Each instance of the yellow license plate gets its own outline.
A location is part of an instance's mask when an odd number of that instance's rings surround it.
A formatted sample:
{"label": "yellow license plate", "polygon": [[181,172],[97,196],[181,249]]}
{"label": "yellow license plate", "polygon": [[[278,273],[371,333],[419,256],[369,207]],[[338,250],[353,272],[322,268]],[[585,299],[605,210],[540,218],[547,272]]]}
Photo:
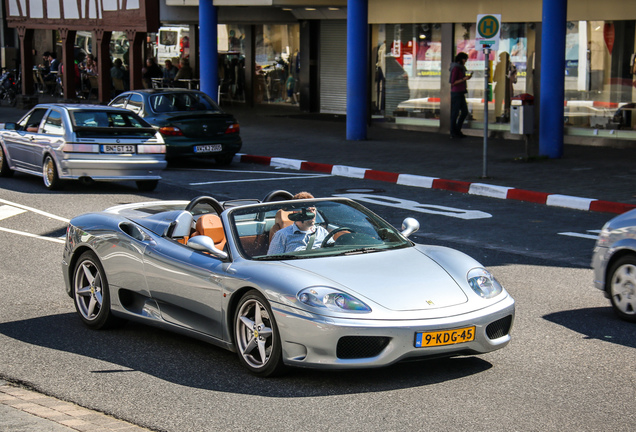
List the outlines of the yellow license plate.
{"label": "yellow license plate", "polygon": [[418,332],[415,336],[415,348],[425,347],[449,345],[472,341],[475,337],[475,326],[457,329],[431,332]]}

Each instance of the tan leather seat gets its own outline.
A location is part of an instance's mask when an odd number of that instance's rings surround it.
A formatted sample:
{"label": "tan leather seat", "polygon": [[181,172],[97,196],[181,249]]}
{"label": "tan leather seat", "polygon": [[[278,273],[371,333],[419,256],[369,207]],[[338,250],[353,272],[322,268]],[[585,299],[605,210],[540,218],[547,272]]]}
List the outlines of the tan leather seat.
{"label": "tan leather seat", "polygon": [[226,244],[226,239],[221,219],[217,214],[204,214],[197,219],[196,226],[196,232],[191,236],[200,235],[205,235],[211,238],[218,250],[223,250]]}
{"label": "tan leather seat", "polygon": [[280,209],[277,212],[275,216],[275,223],[270,230],[269,235],[269,242],[273,239],[275,233],[281,229],[287,227],[293,223],[288,217],[291,212]]}

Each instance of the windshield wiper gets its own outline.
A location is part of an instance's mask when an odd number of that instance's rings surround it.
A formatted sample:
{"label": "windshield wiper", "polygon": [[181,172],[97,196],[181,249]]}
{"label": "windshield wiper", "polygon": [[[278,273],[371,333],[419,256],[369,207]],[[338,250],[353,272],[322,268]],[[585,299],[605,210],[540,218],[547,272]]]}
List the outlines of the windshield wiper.
{"label": "windshield wiper", "polygon": [[280,254],[276,255],[270,255],[262,256],[255,259],[260,260],[272,260],[291,259],[300,259],[301,257],[302,256],[292,255],[283,254]]}
{"label": "windshield wiper", "polygon": [[361,247],[363,248],[359,248],[345,251],[337,255],[351,255],[360,254],[371,253],[383,250],[385,249],[380,249],[376,247]]}

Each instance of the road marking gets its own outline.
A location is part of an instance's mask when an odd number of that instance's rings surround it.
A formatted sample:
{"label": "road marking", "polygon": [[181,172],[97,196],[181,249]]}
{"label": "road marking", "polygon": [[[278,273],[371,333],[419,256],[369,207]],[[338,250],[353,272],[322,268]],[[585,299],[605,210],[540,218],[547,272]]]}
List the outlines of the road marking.
{"label": "road marking", "polygon": [[34,238],[36,238],[53,242],[58,243],[64,244],[66,240],[59,238],[55,238],[37,235],[35,234],[19,231],[6,228],[0,227],[0,231],[2,231],[10,233],[24,236]]}
{"label": "road marking", "polygon": [[[294,178],[290,177],[279,177],[277,178],[269,178],[247,179],[231,180],[219,181],[201,182],[189,183],[190,186],[208,185],[215,184],[231,183],[254,182],[280,180],[295,180],[299,177]],[[331,175],[325,174],[319,175],[308,175],[300,176],[304,179],[315,178],[329,177]]]}
{"label": "road marking", "polygon": [[26,212],[26,210],[7,205],[4,205],[0,206],[0,220],[7,219],[9,218]]}
{"label": "road marking", "polygon": [[488,213],[475,210],[467,210],[429,204],[424,204],[414,201],[391,197],[376,195],[368,195],[362,194],[351,193],[347,194],[334,194],[337,196],[349,198],[358,201],[362,201],[374,204],[388,206],[406,210],[410,210],[424,213],[440,215],[468,220],[476,219],[489,218],[493,216]]}
{"label": "road marking", "polygon": [[593,234],[587,234],[572,232],[567,232],[557,233],[560,235],[573,237],[590,239],[595,240],[599,239],[598,238],[598,234],[600,234],[600,230],[587,230],[588,233],[595,233]]}
{"label": "road marking", "polygon": [[68,223],[70,220],[41,210],[26,206],[17,203],[11,202],[0,198],[0,202],[5,204],[32,212],[42,215],[46,217]]}

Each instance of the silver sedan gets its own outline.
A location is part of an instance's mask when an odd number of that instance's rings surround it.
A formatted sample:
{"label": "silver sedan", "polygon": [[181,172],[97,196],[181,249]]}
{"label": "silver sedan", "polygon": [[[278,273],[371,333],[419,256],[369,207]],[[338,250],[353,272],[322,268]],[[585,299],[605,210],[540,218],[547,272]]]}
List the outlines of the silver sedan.
{"label": "silver sedan", "polygon": [[412,243],[407,237],[418,229],[418,222],[407,217],[401,232],[357,202],[342,198],[291,200],[291,195],[275,194],[265,199],[219,202],[211,197],[200,197],[190,201],[160,201],[120,206],[74,218],[68,228],[62,266],[68,295],[73,298],[79,316],[85,325],[98,329],[122,323],[122,319],[142,322],[186,334],[237,352],[240,362],[255,375],[268,376],[281,372],[285,366],[340,369],[378,367],[407,359],[480,354],[503,348],[509,343],[516,303],[496,279],[477,261],[454,249]]}
{"label": "silver sedan", "polygon": [[6,123],[0,134],[0,176],[9,177],[16,171],[43,177],[45,186],[49,189],[58,189],[64,179],[79,179],[89,182],[93,180],[135,180],[140,189],[146,191],[154,190],[166,165],[165,156],[166,147],[161,135],[142,119],[128,110],[92,105],[41,104],[32,109],[18,123]]}
{"label": "silver sedan", "polygon": [[604,292],[605,296],[609,298],[616,314],[622,319],[636,323],[636,209],[613,218],[604,225],[595,246],[592,262],[594,273],[594,286]]}

